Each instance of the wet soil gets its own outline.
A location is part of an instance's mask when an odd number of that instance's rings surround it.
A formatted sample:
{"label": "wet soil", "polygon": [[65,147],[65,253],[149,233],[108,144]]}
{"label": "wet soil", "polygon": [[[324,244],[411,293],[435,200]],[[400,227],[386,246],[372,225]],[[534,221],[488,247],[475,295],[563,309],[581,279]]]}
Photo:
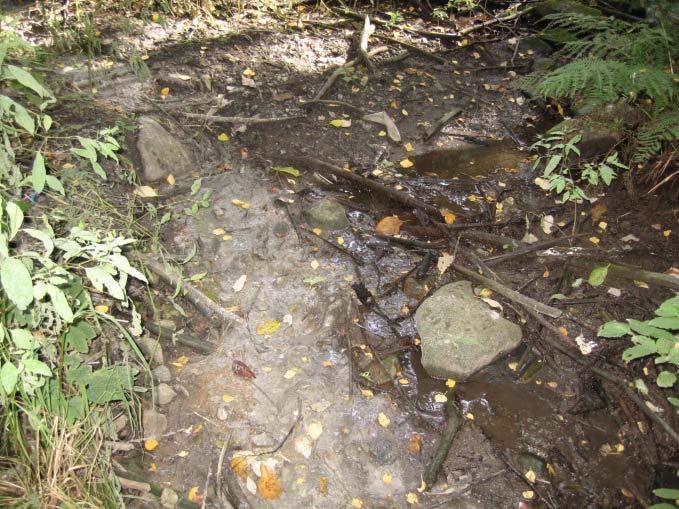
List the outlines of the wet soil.
{"label": "wet soil", "polygon": [[[385,296],[385,288],[421,262],[424,250],[392,244],[373,236],[377,219],[398,213],[405,237],[426,242],[440,238],[432,226],[398,204],[324,174],[320,168],[297,178],[272,171],[273,165],[290,166],[291,157],[309,156],[337,164],[455,213],[459,222],[509,222],[501,229],[479,230],[521,240],[528,231],[545,240],[539,218],[550,213],[566,232],[576,217],[578,228],[601,240],[597,245],[587,239],[494,266],[506,284],[546,303],[556,293],[567,295],[568,305],[555,302],[573,318],[559,323],[572,339],[581,334],[591,342],[601,321],[646,315],[668,294],[613,279],[601,288],[571,285],[589,272],[567,261],[572,254],[635,264],[663,273],[679,258],[679,247],[661,231],[677,225],[673,208],[640,202],[631,214],[625,189],[619,188],[601,201],[606,209],[594,223],[587,207],[563,206],[534,186],[526,149],[515,141],[529,140],[545,112],[511,87],[514,76],[504,70],[481,70],[514,61],[529,64],[539,55],[516,47],[508,33],[493,42],[465,47],[419,38],[415,41],[446,60],[444,65],[418,54],[390,64],[397,47],[374,59],[378,70],[372,75],[362,68],[338,81],[325,98],[353,105],[303,104],[322,86],[331,68],[344,62],[357,26],[350,21],[328,29],[321,14],[300,12],[296,20],[249,14],[207,24],[170,20],[165,28],[151,24],[132,34],[113,33],[146,49],[151,78],[140,82],[121,61],[95,66],[96,103],[102,116],[149,114],[180,127],[182,141],[193,150],[203,189],[212,189],[209,208],[165,225],[161,234],[168,250],[179,257],[196,250],[184,273],[208,273],[197,286],[213,299],[247,319],[247,327],[219,327],[181,303],[159,296],[154,320],[169,319],[214,347],[208,356],[178,345],[164,344],[164,356],[179,396],[160,410],[167,415],[169,432],[195,427],[163,438],[157,450],[116,457],[123,464],[136,464],[154,482],[186,495],[194,486],[207,498],[206,507],[219,507],[213,484],[205,491],[206,480],[215,475],[221,448],[248,458],[248,468],[239,480],[251,507],[407,507],[414,499],[423,507],[634,507],[634,496],[654,486],[654,466],[669,459],[661,452],[667,443],[635,408],[620,409],[620,393],[603,390],[588,374],[539,343],[543,330],[509,302],[503,302],[506,316],[523,326],[526,346],[454,388],[427,376],[419,363],[416,334],[410,313],[430,290],[458,278],[449,272],[441,276],[434,265],[420,280],[411,277]],[[422,473],[434,450],[445,419],[445,405],[434,400],[438,393],[458,400],[465,422],[432,493],[418,493]],[[320,232],[326,243],[304,233],[301,212],[324,196],[335,197],[347,207],[350,226],[340,232]],[[224,116],[301,117],[257,126],[212,124],[182,117],[182,112],[209,112]],[[386,111],[399,127],[403,143],[389,142],[379,126],[362,120],[358,112]],[[277,474],[283,491],[280,500],[266,501],[259,483],[263,463]],[[461,229],[456,241],[484,258],[502,251],[501,245],[474,240]],[[454,105],[464,111],[427,142],[426,129]],[[361,281],[378,299],[379,313],[358,303],[351,285]],[[68,86],[76,86],[87,73],[81,63],[59,69]],[[234,373],[234,360],[246,363],[258,375],[253,381]],[[601,342],[598,352],[614,360],[621,348]],[[352,120],[347,129],[331,126],[332,119]],[[539,479],[533,484],[524,475],[539,466]],[[517,373],[518,360],[527,360],[528,372]],[[606,292],[613,285],[623,292],[619,299]],[[640,240],[632,243],[619,240],[631,232]],[[242,291],[233,286],[243,274],[247,279]],[[245,69],[251,70],[252,82],[242,80]],[[234,198],[251,205],[246,209],[233,204]],[[228,143],[217,140],[222,131],[229,135]],[[527,456],[538,466],[525,467]],[[263,324],[278,324],[267,333]],[[158,183],[161,194],[172,190]]]}

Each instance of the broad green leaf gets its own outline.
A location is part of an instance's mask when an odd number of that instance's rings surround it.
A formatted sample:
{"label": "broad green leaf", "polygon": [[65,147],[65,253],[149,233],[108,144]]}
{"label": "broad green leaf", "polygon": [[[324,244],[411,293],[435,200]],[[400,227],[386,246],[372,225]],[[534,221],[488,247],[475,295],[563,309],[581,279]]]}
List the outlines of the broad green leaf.
{"label": "broad green leaf", "polygon": [[14,389],[18,380],[19,372],[17,368],[10,362],[6,362],[0,369],[0,382],[6,394],[10,394]]}
{"label": "broad green leaf", "polygon": [[41,375],[49,377],[52,376],[51,369],[43,362],[37,359],[30,358],[23,361],[25,371],[34,374]]}
{"label": "broad green leaf", "polygon": [[635,320],[631,319],[628,319],[628,323],[633,331],[645,336],[649,336],[655,338],[660,338],[673,339],[673,335],[665,330],[648,325],[648,323]]}
{"label": "broad green leaf", "polygon": [[201,272],[203,273],[198,273],[190,276],[189,279],[189,281],[194,282],[200,281],[206,277],[207,276],[207,272]]}
{"label": "broad green leaf", "polygon": [[295,177],[299,177],[301,174],[299,170],[293,167],[287,166],[286,167],[280,166],[276,166],[271,169],[277,172],[286,173]]}
{"label": "broad green leaf", "polygon": [[23,212],[19,206],[14,202],[9,202],[6,206],[6,211],[8,215],[9,238],[10,242],[15,236],[21,227],[23,223],[24,216]]}
{"label": "broad green leaf", "polygon": [[54,244],[51,237],[46,233],[40,230],[27,228],[23,230],[23,231],[32,237],[42,242],[44,249],[44,256],[49,257],[54,249]]}
{"label": "broad green leaf", "polygon": [[49,283],[46,288],[46,289],[52,303],[58,315],[67,323],[71,323],[74,318],[73,312],[63,291],[59,288]]}
{"label": "broad green leaf", "polygon": [[31,135],[35,135],[35,122],[32,116],[27,109],[18,104],[15,104],[14,109],[14,121]]}
{"label": "broad green leaf", "polygon": [[31,179],[33,188],[36,193],[41,193],[45,185],[46,179],[46,169],[43,156],[40,152],[36,152],[32,168]]}
{"label": "broad green leaf", "polygon": [[38,82],[31,73],[23,69],[13,65],[7,65],[5,73],[6,78],[15,80],[25,87],[30,89],[41,97],[50,96],[52,95],[50,91]]}
{"label": "broad green leaf", "polygon": [[656,315],[664,317],[679,317],[679,295],[662,303],[661,305],[655,312]]}
{"label": "broad green leaf", "polygon": [[666,388],[672,387],[677,381],[677,377],[674,373],[667,371],[661,371],[657,377],[656,382],[659,387]]}
{"label": "broad green leaf", "polygon": [[34,350],[38,346],[34,337],[30,331],[26,329],[11,329],[10,334],[12,341],[17,348],[24,350]]}
{"label": "broad green leaf", "polygon": [[81,353],[87,353],[89,349],[89,341],[95,337],[96,337],[96,333],[92,326],[84,320],[80,320],[69,327],[69,328],[65,335],[65,338],[70,347]]}
{"label": "broad green leaf", "polygon": [[664,329],[673,330],[679,330],[679,317],[658,317],[647,322],[649,325],[660,328]]}
{"label": "broad green leaf", "polygon": [[201,187],[202,183],[202,179],[198,178],[192,183],[191,190],[191,194],[192,196],[197,194]]}
{"label": "broad green leaf", "polygon": [[5,258],[9,256],[9,246],[7,237],[4,233],[0,231],[0,259]]}
{"label": "broad green leaf", "polygon": [[607,276],[610,265],[611,264],[607,264],[607,265],[596,267],[592,270],[589,276],[588,281],[591,286],[595,287],[599,286],[604,283]]}
{"label": "broad green leaf", "polygon": [[19,259],[10,257],[5,259],[0,266],[0,281],[4,290],[11,302],[15,304],[19,310],[25,310],[33,301],[33,287],[31,275],[25,265]]}
{"label": "broad green leaf", "polygon": [[599,337],[612,338],[619,338],[631,332],[630,326],[627,323],[612,321],[604,324],[599,328],[598,335]]}
{"label": "broad green leaf", "polygon": [[53,122],[51,116],[45,113],[42,117],[42,123],[43,127],[46,132],[51,128]]}
{"label": "broad green leaf", "polygon": [[51,189],[57,192],[62,195],[65,195],[65,191],[59,179],[51,175],[46,175],[46,185]]}
{"label": "broad green leaf", "polygon": [[668,400],[673,406],[678,407],[679,407],[679,398],[673,397],[667,397]]}
{"label": "broad green leaf", "polygon": [[90,161],[92,168],[95,174],[102,178],[103,180],[107,180],[107,176],[105,171],[97,161],[91,160],[93,161]]}
{"label": "broad green leaf", "polygon": [[148,282],[144,274],[137,269],[131,266],[127,257],[123,255],[119,254],[111,254],[108,258],[116,267],[120,272],[123,272],[141,281],[148,283]]}
{"label": "broad green leaf", "polygon": [[662,502],[662,503],[655,504],[649,507],[649,509],[676,509],[677,507],[676,505],[667,503],[666,502]]}
{"label": "broad green leaf", "polygon": [[656,344],[654,340],[645,336],[634,336],[633,341],[637,344],[623,351],[622,357],[625,362],[628,362],[635,359],[644,357],[657,352]]}
{"label": "broad green leaf", "polygon": [[543,174],[545,177],[549,176],[558,165],[563,157],[560,155],[555,155],[550,158],[550,159],[545,168]]}
{"label": "broad green leaf", "polygon": [[679,489],[660,488],[653,490],[653,494],[660,498],[676,500],[679,499]]}
{"label": "broad green leaf", "polygon": [[643,380],[638,378],[634,380],[634,386],[640,393],[644,395],[648,395],[649,391],[647,386]]}
{"label": "broad green leaf", "polygon": [[112,366],[97,370],[86,378],[87,391],[87,395],[90,401],[97,404],[105,404],[112,401],[118,401],[124,399],[126,390],[131,390],[131,372],[128,367],[118,366]]}
{"label": "broad green leaf", "polygon": [[125,294],[124,290],[116,280],[112,276],[110,273],[104,270],[104,266],[100,266],[98,267],[94,267],[86,268],[85,271],[87,276],[94,286],[99,292],[106,293],[119,300],[125,300]]}
{"label": "broad green leaf", "polygon": [[91,161],[96,161],[97,155],[95,150],[91,147],[83,149],[84,148],[71,148],[71,152],[78,156]]}

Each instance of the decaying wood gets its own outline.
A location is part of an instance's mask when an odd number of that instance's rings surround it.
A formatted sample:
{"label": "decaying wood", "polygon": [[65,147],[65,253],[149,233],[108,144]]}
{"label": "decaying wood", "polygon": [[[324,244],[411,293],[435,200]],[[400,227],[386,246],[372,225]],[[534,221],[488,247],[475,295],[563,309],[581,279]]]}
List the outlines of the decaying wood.
{"label": "decaying wood", "polygon": [[424,241],[413,239],[409,239],[400,237],[396,237],[391,235],[380,234],[376,234],[377,238],[398,244],[403,246],[408,247],[414,248],[420,250],[440,250],[445,248],[447,246],[440,244],[432,243]]}
{"label": "decaying wood", "polygon": [[298,165],[306,168],[310,170],[322,171],[327,172],[356,184],[364,188],[377,192],[392,200],[413,208],[420,209],[435,217],[440,218],[441,214],[438,208],[422,201],[372,180],[367,179],[348,170],[316,159],[305,157],[293,157],[292,160]]}
{"label": "decaying wood", "polygon": [[515,302],[526,308],[553,318],[557,318],[562,315],[562,311],[556,308],[549,306],[517,292],[496,281],[483,276],[457,263],[454,263],[450,265],[452,269],[478,281],[487,287],[510,300]]}
{"label": "decaying wood", "polygon": [[443,464],[447,457],[453,441],[462,423],[462,418],[451,394],[449,398],[447,405],[447,418],[446,427],[440,438],[435,451],[424,473],[423,478],[425,485],[425,489],[429,490],[434,484]]}
{"label": "decaying wood", "polygon": [[654,284],[679,291],[679,278],[666,274],[650,271],[635,267],[604,261],[586,258],[570,257],[569,264],[574,266],[591,270],[597,266],[608,265],[608,274],[611,276],[636,281],[642,281],[647,283]]}
{"label": "decaying wood", "polygon": [[151,258],[149,255],[138,253],[137,258],[150,270],[166,283],[172,286],[182,285],[181,286],[188,300],[203,314],[210,319],[215,315],[226,322],[233,323],[241,326],[245,326],[245,320],[239,316],[223,308],[208,297],[202,292],[189,283],[184,281],[180,281],[178,276],[167,272],[161,263]]}
{"label": "decaying wood", "polygon": [[193,118],[205,121],[210,121],[246,125],[253,125],[270,123],[283,122],[303,118],[301,115],[282,117],[271,117],[267,118],[253,117],[240,117],[224,116],[204,114],[186,112],[182,112],[183,115],[188,118]]}

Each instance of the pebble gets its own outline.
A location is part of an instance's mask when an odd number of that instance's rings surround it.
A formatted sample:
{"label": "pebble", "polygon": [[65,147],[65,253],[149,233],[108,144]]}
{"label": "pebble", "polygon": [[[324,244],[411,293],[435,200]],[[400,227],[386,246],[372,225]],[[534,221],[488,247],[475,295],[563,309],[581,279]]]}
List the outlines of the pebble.
{"label": "pebble", "polygon": [[154,380],[158,383],[166,383],[171,381],[172,377],[170,369],[165,365],[160,365],[155,368],[152,371],[153,376]]}
{"label": "pebble", "polygon": [[160,383],[156,388],[156,400],[159,405],[165,405],[170,403],[177,395],[175,391],[172,387],[165,383]]}
{"label": "pebble", "polygon": [[166,431],[168,425],[166,416],[152,409],[146,409],[144,413],[142,421],[144,432],[144,436],[148,439],[153,437],[158,438]]}

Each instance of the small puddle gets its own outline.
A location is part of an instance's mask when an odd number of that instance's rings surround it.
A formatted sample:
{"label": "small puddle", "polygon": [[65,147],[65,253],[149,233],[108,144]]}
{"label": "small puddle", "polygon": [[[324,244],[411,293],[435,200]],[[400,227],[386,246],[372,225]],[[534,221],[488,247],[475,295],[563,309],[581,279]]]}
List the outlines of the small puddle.
{"label": "small puddle", "polygon": [[493,142],[487,145],[473,145],[467,144],[423,153],[412,157],[416,171],[421,175],[430,176],[436,175],[441,178],[469,177],[484,176],[502,168],[515,168],[526,159],[527,154],[518,150],[512,142],[500,141],[502,142]]}

